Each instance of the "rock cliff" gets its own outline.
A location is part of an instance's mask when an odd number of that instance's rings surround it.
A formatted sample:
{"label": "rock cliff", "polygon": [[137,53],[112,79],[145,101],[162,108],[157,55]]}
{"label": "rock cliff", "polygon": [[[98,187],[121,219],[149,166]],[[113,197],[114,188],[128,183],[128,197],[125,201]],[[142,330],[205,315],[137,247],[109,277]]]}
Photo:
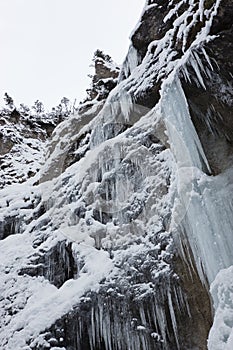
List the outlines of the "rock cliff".
{"label": "rock cliff", "polygon": [[[131,46],[120,70],[109,57],[98,50],[94,60],[95,72],[87,98],[79,107],[77,113],[56,126],[46,147],[45,160],[38,165],[39,173],[26,176],[23,183],[15,184],[13,180],[4,184],[0,198],[1,310],[1,327],[0,338],[3,350],[51,350],[152,350],[233,349],[232,319],[233,303],[231,279],[233,262],[232,245],[232,171],[232,28],[233,6],[230,0],[147,0],[141,18],[131,36]],[[26,124],[3,120],[4,132],[9,129],[22,131]],[[12,140],[7,137],[2,152],[7,159],[11,159]],[[44,131],[39,130],[34,138],[37,143],[44,138]],[[21,148],[26,151],[27,141],[24,137]],[[18,171],[11,176],[17,178]]]}

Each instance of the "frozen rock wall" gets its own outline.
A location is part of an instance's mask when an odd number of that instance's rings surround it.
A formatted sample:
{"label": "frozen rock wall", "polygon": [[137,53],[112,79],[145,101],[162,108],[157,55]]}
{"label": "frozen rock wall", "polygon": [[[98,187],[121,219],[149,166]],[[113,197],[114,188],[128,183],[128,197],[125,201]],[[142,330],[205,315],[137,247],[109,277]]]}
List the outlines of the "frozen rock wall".
{"label": "frozen rock wall", "polygon": [[147,1],[140,20],[132,34],[130,47],[120,72],[107,55],[95,60],[96,71],[88,97],[80,106],[78,113],[58,125],[53,132],[40,173],[23,183],[10,185],[1,190],[0,204],[1,232],[0,252],[1,256],[1,318],[0,340],[3,350],[41,350],[45,349],[88,350],[163,350],[230,349],[232,342],[232,307],[231,286],[226,276],[231,276],[232,255],[232,174],[231,129],[226,126],[231,124],[232,91],[231,86],[231,50],[224,50],[225,44],[231,46],[232,6],[229,0],[159,0]]}

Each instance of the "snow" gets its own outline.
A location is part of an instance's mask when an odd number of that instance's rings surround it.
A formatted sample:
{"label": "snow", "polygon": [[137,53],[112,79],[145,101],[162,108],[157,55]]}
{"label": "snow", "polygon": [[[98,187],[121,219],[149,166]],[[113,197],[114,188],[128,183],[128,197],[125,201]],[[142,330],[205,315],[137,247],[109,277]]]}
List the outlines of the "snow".
{"label": "snow", "polygon": [[[27,300],[23,300],[23,308],[16,306],[17,312],[4,327],[1,337],[3,349],[15,349],[16,345],[23,348],[31,337],[43,341],[37,336],[81,301],[81,297],[88,291],[98,291],[102,280],[118,275],[120,266],[133,255],[140,254],[155,247],[149,242],[149,236],[154,234],[155,224],[149,218],[154,214],[158,218],[170,209],[163,206],[163,196],[171,197],[169,193],[162,193],[158,196],[158,188],[166,186],[164,174],[168,172],[167,163],[171,164],[172,160],[170,153],[165,150],[156,156],[144,146],[139,146],[141,135],[146,135],[151,132],[147,125],[142,126],[139,121],[133,129],[97,145],[87,152],[85,157],[71,166],[57,178],[32,186],[33,181],[9,187],[1,191],[2,209],[1,213],[3,220],[7,215],[8,211],[20,213],[25,202],[22,197],[28,198],[28,203],[35,201],[34,207],[25,212],[26,216],[19,225],[22,234],[11,236],[0,242],[1,255],[5,255],[2,261],[2,269],[7,269],[7,275],[3,274],[2,284],[11,283],[17,278],[17,283],[14,288],[14,293],[18,299],[18,305],[22,304],[21,291],[26,289],[29,296]],[[18,278],[17,274],[22,268],[35,266],[36,256],[47,252],[60,241],[65,239],[73,243],[73,251],[77,257],[77,261],[82,260],[76,278],[67,281],[58,289],[43,277],[31,277],[25,274]],[[116,174],[117,197],[114,201],[110,200],[101,200],[99,193],[102,184],[97,181],[99,174],[100,169],[103,183]],[[112,214],[117,225],[109,222],[105,225],[93,218],[94,208],[101,215]],[[64,125],[60,125],[54,133],[54,142],[60,142],[59,132],[64,140],[68,141],[67,134],[64,130],[68,131],[69,120]],[[162,263],[164,254],[162,251],[158,268],[162,270],[157,277],[169,274],[169,265]],[[140,218],[130,223],[125,215],[136,215],[134,211],[129,209],[131,205],[140,212],[141,204],[143,209]],[[85,219],[80,218],[73,213],[80,206],[85,208]],[[127,173],[127,164],[132,164],[136,172],[134,180]],[[135,242],[141,235],[142,230],[146,232],[150,232],[141,245]],[[46,207],[46,212],[31,221],[42,204]],[[150,292],[151,288],[145,285],[138,288],[139,294]],[[115,248],[114,259],[110,258],[109,252]],[[150,203],[154,201],[155,197],[158,206],[151,207]],[[137,176],[143,180],[142,184],[135,182]],[[159,324],[164,321],[158,312]],[[110,340],[103,333],[106,343]],[[128,191],[125,191],[125,185],[128,181]],[[30,221],[29,225],[24,225],[24,221]],[[157,121],[157,114],[152,117]],[[106,250],[99,250],[100,245]],[[6,288],[6,296],[10,289]],[[78,189],[77,195],[73,189]],[[151,164],[149,169],[146,164]],[[160,250],[158,245],[158,255]]]}
{"label": "snow", "polygon": [[[175,3],[171,2],[164,22],[174,18],[173,25],[163,38],[150,44],[146,55],[142,62],[136,49],[131,44],[117,87],[110,93],[106,102],[92,101],[88,111],[74,115],[57,126],[48,145],[37,140],[23,139],[15,146],[14,155],[7,160],[17,174],[24,174],[25,183],[10,185],[0,191],[0,219],[2,224],[9,216],[17,223],[14,234],[0,241],[0,255],[1,327],[0,340],[3,350],[27,349],[27,343],[47,345],[43,333],[82,302],[88,292],[98,292],[105,286],[108,294],[116,292],[114,283],[119,286],[128,286],[138,304],[151,297],[150,311],[140,305],[138,322],[127,318],[123,328],[116,314],[114,320],[116,326],[113,341],[109,336],[111,330],[110,314],[102,300],[92,306],[91,327],[88,331],[91,349],[102,339],[107,350],[122,346],[125,341],[129,349],[135,349],[139,343],[143,350],[149,350],[144,333],[166,347],[169,327],[163,303],[168,305],[171,322],[171,327],[178,350],[180,346],[177,324],[176,309],[191,314],[181,287],[171,284],[176,277],[169,263],[175,238],[181,242],[180,251],[185,261],[192,259],[184,254],[185,241],[191,248],[199,275],[204,283],[210,284],[215,308],[215,319],[209,338],[209,350],[229,349],[233,348],[233,313],[232,280],[233,274],[232,237],[232,169],[220,175],[213,177],[199,138],[191,119],[187,102],[179,77],[182,73],[190,82],[192,78],[188,73],[188,65],[194,69],[196,84],[205,89],[205,78],[212,66],[202,44],[213,39],[208,35],[211,23],[221,1],[216,0],[209,10],[205,10],[203,0],[198,3],[183,0]],[[51,281],[49,251],[62,244],[70,245],[77,268],[76,274],[67,280],[58,288]],[[156,82],[161,82],[160,99],[152,110],[134,104],[136,98],[141,96]],[[47,257],[48,276],[31,276],[25,272],[29,268],[37,268],[42,255]],[[189,47],[186,40],[197,20],[203,20],[203,25]],[[147,263],[152,264],[150,280],[137,281]],[[182,55],[178,57],[173,44],[178,39],[182,44]],[[67,167],[67,157],[81,155],[75,163]],[[208,70],[195,50],[200,48],[208,65]],[[38,167],[41,172],[27,181],[26,171],[37,172]],[[129,340],[132,322],[138,332]],[[64,250],[60,249],[58,259],[65,261]],[[179,15],[179,10],[184,3],[188,9]],[[155,2],[145,7],[144,11],[157,6]],[[152,320],[153,329],[147,327],[148,317]],[[151,136],[156,140],[153,145],[147,144]],[[112,131],[109,125],[116,127],[116,131]]]}
{"label": "snow", "polygon": [[[57,178],[32,186],[33,181],[11,186],[1,191],[1,198],[2,204],[1,213],[3,221],[8,214],[9,210],[16,215],[23,212],[25,216],[19,225],[22,235],[13,235],[0,242],[0,253],[4,258],[1,262],[3,271],[7,271],[6,275],[2,273],[1,285],[10,285],[16,278],[17,282],[13,288],[18,301],[10,306],[16,308],[17,312],[4,327],[1,333],[1,341],[4,349],[15,349],[17,345],[23,348],[31,337],[41,342],[39,334],[51,325],[81,301],[81,297],[88,291],[98,291],[101,282],[112,275],[117,275],[122,262],[135,254],[141,254],[146,247],[134,243],[141,230],[148,231],[153,222],[146,223],[147,213],[155,211],[158,218],[166,209],[162,203],[163,192],[158,198],[157,188],[166,184],[163,174],[168,171],[165,164],[161,163],[161,159],[171,162],[171,158],[166,151],[157,154],[157,158],[144,146],[139,147],[141,136],[137,129],[146,136],[149,132],[147,126],[143,127],[135,125],[135,130],[124,133],[97,145],[87,152],[85,157],[71,166]],[[50,283],[43,277],[31,277],[24,273],[19,279],[16,274],[23,268],[36,266],[36,257],[47,252],[60,241],[65,239],[73,243],[73,251],[82,263],[75,279],[71,279],[65,282],[59,289]],[[109,200],[101,200],[98,192],[101,184],[97,180],[100,169],[103,183],[117,173],[117,199],[113,202]],[[134,211],[127,209],[129,205],[139,206],[148,201],[148,205],[144,205],[140,220],[131,223],[125,223],[124,209],[128,210],[128,215],[135,215]],[[121,223],[116,226],[112,222],[104,225],[93,218],[93,208],[101,213],[114,215],[115,221]],[[127,164],[133,163],[137,176],[144,177],[143,185],[138,185],[127,176]],[[69,120],[64,125],[60,125],[54,133],[55,143],[60,141],[59,134],[63,135],[63,141],[68,140],[67,135]],[[85,219],[80,219],[73,213],[78,206],[86,206]],[[32,220],[42,204],[46,207],[47,212]],[[169,274],[169,266],[164,267],[162,263],[163,258],[161,253],[161,274]],[[29,204],[34,203],[33,207],[25,211],[21,210],[25,204],[24,196]],[[155,197],[159,207],[152,209],[149,204]],[[117,248],[114,259],[110,258],[108,251]],[[29,297],[24,301],[21,294],[25,289]],[[149,235],[145,240],[145,244],[150,248]],[[124,185],[128,180],[128,193],[124,189]],[[7,287],[5,291],[7,297],[11,288]],[[54,147],[54,152],[59,155],[58,148]],[[106,248],[101,250],[97,249],[101,245]],[[143,288],[140,293],[145,293],[147,289]],[[146,167],[147,163],[151,164],[151,169]],[[110,168],[108,162],[114,160]],[[29,225],[25,225],[24,221],[30,221]],[[77,196],[73,190],[78,188]],[[6,305],[3,299],[3,310]],[[133,137],[130,133],[139,135]],[[145,224],[149,225],[146,230]],[[108,343],[107,337],[103,335]],[[8,319],[5,315],[4,320]]]}
{"label": "snow", "polygon": [[[14,318],[9,319],[0,337],[3,350],[6,344],[4,339],[10,337],[7,343],[7,350],[14,349],[23,348],[30,337],[39,335],[40,331],[52,325],[54,321],[70,310],[72,306],[77,304],[86,291],[98,289],[98,283],[110,273],[113,267],[107,252],[97,250],[90,246],[85,244],[81,244],[76,248],[76,252],[79,256],[84,258],[84,265],[77,280],[68,280],[59,290],[41,277],[30,277],[25,275],[16,279],[9,274],[7,274],[4,281],[4,273],[1,282],[2,287],[5,283],[7,288],[4,292],[9,299],[9,292],[17,295],[17,299],[11,307],[16,307],[18,312]],[[33,249],[28,245],[28,252],[27,249],[27,237],[23,235],[9,237],[0,244],[1,254],[4,260],[0,261],[3,269],[6,265],[12,268],[16,259],[19,269],[24,261],[25,254],[33,254]],[[29,297],[24,308],[20,308],[21,298],[25,289]],[[15,279],[17,283],[9,287],[9,286]],[[4,250],[7,250],[8,254],[3,254]]]}
{"label": "snow", "polygon": [[[0,127],[0,132],[2,136],[2,143],[1,147],[3,150],[10,145],[9,153],[8,151],[0,156],[1,165],[0,174],[0,189],[12,183],[27,181],[28,177],[37,173],[44,161],[46,143],[43,139],[45,138],[45,131],[43,130],[35,123],[35,127],[32,132],[24,119],[15,125],[13,122],[5,118],[1,118],[4,123]],[[32,135],[33,131],[36,134],[38,138],[34,138]]]}
{"label": "snow", "polygon": [[214,303],[215,315],[213,324],[209,334],[208,343],[208,350],[231,350],[233,347],[233,266],[228,267],[230,268],[220,270],[218,274],[215,279],[211,285],[210,291],[213,298]]}

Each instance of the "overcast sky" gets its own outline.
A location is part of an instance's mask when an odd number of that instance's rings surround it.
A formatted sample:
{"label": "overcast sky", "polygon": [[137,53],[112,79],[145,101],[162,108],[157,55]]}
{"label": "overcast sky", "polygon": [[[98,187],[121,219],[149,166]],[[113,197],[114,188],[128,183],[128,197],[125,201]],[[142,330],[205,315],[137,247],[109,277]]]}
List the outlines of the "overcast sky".
{"label": "overcast sky", "polygon": [[66,96],[72,100],[77,97],[78,101],[85,96],[85,91],[91,81],[86,75],[92,72],[89,66],[95,50],[100,49],[109,54],[117,63],[121,64],[128,50],[130,33],[138,22],[145,0],[48,0],[0,0],[0,46],[1,50],[0,61],[0,105],[3,105],[3,93],[8,92],[14,99],[16,104],[23,103],[30,105],[37,99],[42,100],[47,107],[57,105],[62,97]]}

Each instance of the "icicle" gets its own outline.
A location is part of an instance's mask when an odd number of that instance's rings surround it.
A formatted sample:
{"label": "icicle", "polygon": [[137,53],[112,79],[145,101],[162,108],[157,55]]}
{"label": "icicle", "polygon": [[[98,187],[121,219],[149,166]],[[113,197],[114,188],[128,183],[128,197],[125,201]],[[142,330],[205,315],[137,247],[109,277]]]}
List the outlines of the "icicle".
{"label": "icicle", "polygon": [[209,56],[207,54],[205,49],[203,48],[205,47],[202,47],[202,51],[205,57],[205,58],[209,65],[212,71],[214,71],[214,69],[211,63]]}
{"label": "icicle", "polygon": [[198,64],[196,60],[196,58],[197,56],[193,53],[189,60],[189,62],[194,70],[199,83],[200,83],[200,85],[204,88],[202,89],[206,90],[206,87],[203,80],[200,69],[199,68]]}
{"label": "icicle", "polygon": [[120,82],[124,79],[129,77],[132,72],[140,63],[140,57],[137,51],[131,43],[127,56],[122,66],[122,68],[119,77],[119,82]]}
{"label": "icicle", "polygon": [[178,167],[185,166],[194,166],[205,170],[206,167],[210,173],[210,168],[199,139],[190,116],[188,106],[180,81],[178,79],[172,82],[171,86],[169,86],[165,92],[161,103],[162,113],[165,119],[167,125],[170,144],[178,163]]}
{"label": "icicle", "polygon": [[171,293],[169,289],[168,291],[168,303],[171,319],[174,333],[177,346],[178,349],[180,349],[178,337],[178,333],[176,319],[175,313],[172,300]]}

